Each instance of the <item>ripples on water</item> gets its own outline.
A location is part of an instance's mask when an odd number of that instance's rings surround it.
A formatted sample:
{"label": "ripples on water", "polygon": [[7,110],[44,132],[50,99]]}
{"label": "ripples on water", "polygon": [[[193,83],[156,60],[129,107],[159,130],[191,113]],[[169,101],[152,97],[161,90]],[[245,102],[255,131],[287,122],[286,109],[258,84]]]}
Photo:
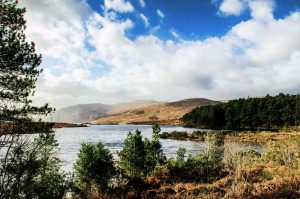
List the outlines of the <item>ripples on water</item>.
{"label": "ripples on water", "polygon": [[[115,158],[118,150],[119,152],[124,145],[124,141],[129,131],[133,132],[137,129],[139,129],[144,137],[151,138],[152,132],[152,126],[148,125],[90,125],[92,126],[81,128],[64,128],[56,130],[56,138],[59,143],[60,151],[59,156],[63,162],[63,169],[70,171],[77,158],[77,155],[81,147],[81,143],[88,142],[95,143],[101,141],[114,155]],[[192,153],[199,150],[204,147],[204,143],[197,143],[192,141],[188,141],[166,140],[162,139],[161,141],[165,155],[168,157],[176,157],[176,152],[179,147],[186,147],[189,153]],[[192,132],[197,129],[169,126],[161,126],[162,132],[181,131]]]}
{"label": "ripples on water", "polygon": [[[75,162],[77,158],[78,153],[82,143],[86,142],[90,142],[95,143],[101,141],[104,145],[108,147],[113,154],[116,159],[117,157],[117,152],[121,150],[124,145],[124,141],[129,131],[133,132],[137,129],[139,129],[144,137],[151,138],[152,132],[152,125],[92,125],[88,127],[78,128],[64,128],[56,130],[56,139],[58,140],[60,149],[59,156],[63,163],[63,169],[66,171],[71,171]],[[175,157],[177,151],[179,147],[185,147],[188,154],[194,154],[206,148],[206,144],[203,142],[185,141],[175,140],[161,139],[160,141],[162,145],[164,154],[168,157]],[[161,126],[162,132],[182,131],[191,132],[199,129],[179,127],[173,126]]]}

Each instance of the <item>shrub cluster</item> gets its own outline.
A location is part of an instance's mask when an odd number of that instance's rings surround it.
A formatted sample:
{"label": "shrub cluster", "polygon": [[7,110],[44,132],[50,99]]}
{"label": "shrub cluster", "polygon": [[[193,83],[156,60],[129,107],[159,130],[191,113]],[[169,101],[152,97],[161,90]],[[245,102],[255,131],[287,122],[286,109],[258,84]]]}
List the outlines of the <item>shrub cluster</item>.
{"label": "shrub cluster", "polygon": [[277,142],[271,141],[264,145],[261,153],[252,150],[242,151],[236,151],[235,153],[231,153],[231,161],[226,161],[226,167],[230,169],[232,173],[231,178],[231,186],[226,187],[226,192],[223,198],[299,198],[300,196],[299,192],[300,188],[299,186],[300,182],[299,174],[300,164],[300,139],[286,139],[285,141]]}
{"label": "shrub cluster", "polygon": [[[221,133],[212,133],[208,135],[209,146],[207,151],[200,153],[195,156],[190,155],[186,158],[186,148],[178,148],[177,159],[165,159],[159,139],[160,128],[156,123],[153,127],[152,139],[143,139],[141,133],[138,129],[133,133],[129,132],[127,137],[124,142],[125,144],[123,150],[119,152],[119,160],[113,164],[113,157],[105,147],[101,143],[95,144],[83,144],[78,157],[75,167],[75,179],[76,185],[83,196],[88,197],[93,195],[110,194],[109,186],[114,189],[111,193],[116,194],[117,190],[128,193],[129,189],[145,189],[145,181],[148,176],[154,176],[161,179],[165,178],[166,182],[210,182],[224,176],[224,166],[223,162],[224,152],[224,135]],[[124,187],[128,187],[127,191]]]}
{"label": "shrub cluster", "polygon": [[107,148],[106,149],[102,143],[90,144],[92,143],[84,143],[79,153],[77,161],[75,165],[75,178],[76,186],[85,197],[90,197],[94,194],[99,195],[109,193],[109,184],[116,182],[118,179],[118,173],[124,180],[129,180],[128,184],[131,183],[141,182],[149,173],[153,171],[157,164],[161,164],[165,161],[165,157],[162,151],[162,147],[159,141],[160,128],[156,123],[153,126],[152,140],[142,138],[141,132],[137,130],[133,133],[129,132],[124,142],[124,146],[123,150],[119,152],[119,160],[115,164],[112,156]]}
{"label": "shrub cluster", "polygon": [[177,152],[177,156],[176,160],[170,158],[165,165],[169,173],[166,175],[170,176],[169,181],[196,182],[208,182],[217,179],[223,175],[223,171],[224,143],[224,135],[220,133],[213,133],[208,135],[209,144],[208,151],[200,153],[194,156],[190,155],[186,158],[186,148],[179,148]]}

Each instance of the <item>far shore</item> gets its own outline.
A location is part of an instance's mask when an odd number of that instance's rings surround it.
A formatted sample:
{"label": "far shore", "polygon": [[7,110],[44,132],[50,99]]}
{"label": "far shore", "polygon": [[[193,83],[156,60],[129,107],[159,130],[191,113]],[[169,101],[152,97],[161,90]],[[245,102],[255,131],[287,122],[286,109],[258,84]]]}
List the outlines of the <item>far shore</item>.
{"label": "far shore", "polygon": [[218,130],[220,131],[214,130],[203,130],[199,129],[199,131],[195,131],[191,133],[174,131],[175,132],[163,132],[160,136],[161,139],[187,140],[194,141],[205,141],[206,137],[207,137],[207,133],[212,132],[222,133],[226,135],[225,140],[227,142],[233,142],[254,143],[258,143],[262,144],[266,143],[270,141],[280,141],[284,140],[288,138],[294,139],[295,138],[300,138],[300,127],[294,127],[296,128],[282,129],[277,132],[271,131],[230,131]]}
{"label": "far shore", "polygon": [[51,123],[53,124],[53,128],[69,128],[84,127],[89,127],[85,124],[80,124],[70,123],[54,122],[55,123]]}
{"label": "far shore", "polygon": [[172,121],[166,120],[163,120],[159,121],[139,121],[123,122],[106,122],[100,123],[88,122],[83,124],[96,125],[154,125],[152,124],[156,123],[160,125],[177,126],[183,126],[180,123],[180,122],[173,120]]}

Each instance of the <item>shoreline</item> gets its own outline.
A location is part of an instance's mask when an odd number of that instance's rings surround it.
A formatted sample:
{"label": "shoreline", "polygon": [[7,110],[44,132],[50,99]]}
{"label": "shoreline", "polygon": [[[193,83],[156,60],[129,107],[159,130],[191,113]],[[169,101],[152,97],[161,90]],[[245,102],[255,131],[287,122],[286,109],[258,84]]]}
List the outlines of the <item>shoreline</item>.
{"label": "shoreline", "polygon": [[52,124],[54,129],[61,128],[76,128],[83,127],[87,127],[89,126],[84,123],[80,124],[70,123],[54,122],[51,122],[53,123],[49,123]]}
{"label": "shoreline", "polygon": [[300,129],[298,128],[296,129],[283,129],[277,132],[267,131],[263,131],[259,132],[255,131],[237,131],[211,130],[195,131],[191,133],[174,131],[169,133],[167,132],[163,132],[160,136],[161,139],[186,140],[185,141],[189,140],[190,141],[205,141],[206,138],[208,133],[212,133],[214,132],[221,133],[225,134],[225,141],[228,142],[234,142],[253,143],[257,143],[264,144],[270,141],[279,141],[287,139],[300,138]]}
{"label": "shoreline", "polygon": [[[178,122],[178,124],[171,123],[155,122],[133,122],[123,123],[119,123],[115,122],[117,123],[84,123],[82,124],[95,125],[117,125],[115,126],[120,125],[154,125],[152,124],[156,123],[161,126],[178,126],[188,128],[192,128],[194,127],[186,127],[182,125],[181,126]],[[193,128],[195,129],[197,129],[197,128]]]}

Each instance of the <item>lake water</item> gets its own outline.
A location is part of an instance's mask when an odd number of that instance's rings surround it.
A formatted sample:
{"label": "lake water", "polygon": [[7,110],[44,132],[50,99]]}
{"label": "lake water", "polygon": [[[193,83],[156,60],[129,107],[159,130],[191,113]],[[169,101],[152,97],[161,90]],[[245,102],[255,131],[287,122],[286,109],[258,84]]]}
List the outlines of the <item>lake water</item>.
{"label": "lake water", "polygon": [[[100,141],[106,146],[107,146],[116,159],[117,157],[117,152],[121,150],[124,145],[124,141],[129,131],[133,132],[137,129],[139,129],[144,137],[151,138],[152,132],[152,125],[92,125],[88,127],[76,128],[64,128],[56,130],[56,139],[58,140],[60,149],[59,154],[60,159],[63,161],[63,169],[66,171],[72,171],[73,166],[77,158],[78,153],[82,143],[87,142],[95,143]],[[186,141],[175,140],[165,139],[161,139],[160,141],[162,145],[164,154],[168,157],[175,157],[177,151],[179,147],[185,147],[188,154],[194,154],[206,148],[206,144],[204,142]],[[162,132],[182,131],[191,132],[199,129],[179,127],[180,126],[161,126]]]}

